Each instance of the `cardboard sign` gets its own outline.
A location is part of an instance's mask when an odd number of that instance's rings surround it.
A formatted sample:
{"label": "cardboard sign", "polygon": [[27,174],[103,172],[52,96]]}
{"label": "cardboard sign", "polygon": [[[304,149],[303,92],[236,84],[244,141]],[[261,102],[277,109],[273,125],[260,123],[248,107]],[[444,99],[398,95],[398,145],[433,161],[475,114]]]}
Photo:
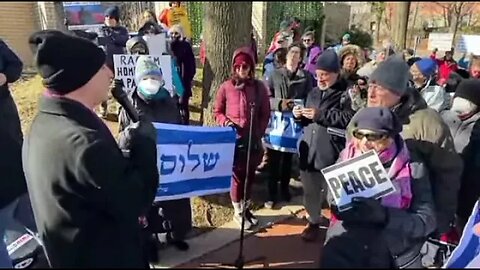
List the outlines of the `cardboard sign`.
{"label": "cardboard sign", "polygon": [[460,40],[456,47],[456,51],[462,53],[472,53],[475,55],[480,55],[480,45],[479,47],[480,41],[480,35],[462,35]]}
{"label": "cardboard sign", "polygon": [[353,197],[360,197],[377,199],[395,192],[395,188],[392,183],[376,152],[372,150],[360,156],[336,164],[321,170],[326,180],[331,193],[339,210],[343,211],[351,208],[351,202]]}
{"label": "cardboard sign", "polygon": [[[128,92],[132,91],[136,88],[135,77],[135,68],[137,60],[140,55],[114,55],[114,71],[116,79],[122,79],[124,83],[124,90]],[[152,55],[148,55],[160,67],[163,74],[163,78],[165,81],[165,88],[171,93],[174,91],[173,86],[172,77],[172,70],[171,55],[162,55],[158,56]]]}
{"label": "cardboard sign", "polygon": [[428,46],[428,50],[432,50],[436,48],[440,51],[450,51],[452,47],[453,41],[453,33],[430,33],[429,35]]}

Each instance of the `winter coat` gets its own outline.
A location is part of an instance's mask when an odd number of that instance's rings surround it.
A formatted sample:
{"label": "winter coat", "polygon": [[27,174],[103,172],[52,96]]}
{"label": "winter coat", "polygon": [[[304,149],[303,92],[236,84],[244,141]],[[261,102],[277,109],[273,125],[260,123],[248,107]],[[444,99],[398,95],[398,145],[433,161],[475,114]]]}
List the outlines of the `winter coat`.
{"label": "winter coat", "polygon": [[181,76],[185,92],[184,93],[184,97],[191,97],[192,93],[192,82],[196,72],[196,67],[195,58],[192,47],[188,41],[182,40],[177,41],[172,41],[170,45],[173,56],[176,58],[176,62],[180,70],[180,76]]}
{"label": "winter coat", "polygon": [[313,82],[313,78],[311,74],[307,71],[302,69],[298,69],[294,75],[284,67],[282,67],[273,71],[272,75],[268,81],[270,92],[270,106],[271,110],[278,111],[282,111],[282,100],[287,99],[301,99],[305,101],[309,92],[311,91]]}
{"label": "winter coat", "polygon": [[27,188],[24,175],[21,158],[21,152],[23,140],[20,118],[14,101],[9,90],[9,84],[17,81],[20,77],[22,72],[23,64],[16,54],[0,39],[0,72],[6,76],[7,82],[0,86],[0,122],[2,126],[0,130],[0,149],[2,149],[0,155],[0,209],[6,206],[21,195],[27,192]]}
{"label": "winter coat", "polygon": [[[348,83],[348,87],[350,87],[357,83],[357,81],[360,77],[361,76],[357,75],[357,71],[364,65],[365,61],[364,53],[359,46],[350,44],[349,45],[343,46],[339,52],[338,53],[340,61],[341,67],[342,65],[341,75],[347,82]],[[343,63],[345,56],[352,54],[353,54],[357,60],[357,64],[354,70],[348,71],[343,68]]]}
{"label": "winter coat", "polygon": [[480,112],[478,112],[469,118],[463,121],[459,119],[459,118],[455,112],[448,110],[442,112],[441,115],[443,120],[449,128],[453,138],[456,152],[460,154],[462,153],[464,149],[468,144],[470,140],[472,132],[476,122],[480,119]]}
{"label": "winter coat", "polygon": [[[133,91],[130,96],[130,99],[140,118],[153,122],[158,123],[177,124],[181,126],[182,122],[180,111],[175,100],[170,97],[162,100],[145,102],[145,100],[140,97],[137,91]],[[171,221],[174,234],[177,239],[183,239],[187,233],[192,229],[192,211],[190,203],[190,199],[186,199],[168,201],[160,202],[155,203],[162,208],[164,217]],[[119,118],[119,128],[121,133],[131,122],[131,120],[126,113],[124,109],[122,109]],[[157,155],[161,155],[160,151]]]}
{"label": "winter coat", "polygon": [[[431,188],[427,171],[422,163],[412,161],[409,166],[411,170],[410,188],[413,196],[409,207],[403,208],[384,206],[387,218],[385,224],[352,224],[338,220],[332,223],[327,232],[326,241],[322,256],[322,268],[396,268],[409,265],[410,263],[419,259],[422,246],[426,239],[436,228],[435,214]],[[355,211],[351,209],[345,211]]]}
{"label": "winter coat", "polygon": [[[217,125],[226,126],[228,120],[235,124],[239,138],[248,138],[250,122],[250,103],[255,103],[255,116],[253,126],[253,130],[252,141],[258,141],[263,137],[270,118],[270,107],[268,90],[263,82],[255,79],[247,81],[242,85],[236,85],[234,79],[229,79],[221,84],[217,92],[213,111]],[[253,62],[253,56],[249,47],[245,47],[236,50],[233,55],[232,60],[232,73],[233,71],[233,61],[238,54],[243,53],[248,54]]]}
{"label": "winter coat", "polygon": [[439,112],[446,110],[450,107],[450,95],[447,94],[444,87],[437,85],[435,81],[431,77],[422,88],[418,88],[415,90],[419,91],[422,97],[426,102],[429,107]]}
{"label": "winter coat", "polygon": [[[406,141],[407,146],[411,154],[412,161],[424,163],[428,171],[430,180],[434,194],[435,205],[437,213],[438,230],[442,233],[448,230],[449,224],[454,217],[456,207],[457,195],[460,185],[460,177],[463,169],[463,165],[460,157],[455,150],[453,140],[448,127],[443,121],[438,113],[434,110],[428,107],[418,91],[410,88],[407,91],[407,95],[403,97],[400,103],[392,109],[403,124],[402,138]],[[349,131],[353,128],[350,124]]]}
{"label": "winter coat", "polygon": [[[143,254],[138,216],[152,203],[158,186],[158,170],[154,164],[157,152],[144,152],[142,161],[135,162],[145,166],[135,165],[124,157],[109,129],[92,111],[76,101],[61,97],[43,96],[40,101],[39,112],[32,123],[30,132],[26,137],[23,152],[23,160],[28,187],[38,230],[53,268],[97,268],[122,267],[141,268],[147,266]],[[154,147],[153,141],[138,141],[143,144],[143,149]]]}
{"label": "winter coat", "polygon": [[346,90],[346,80],[340,79],[326,91],[322,91],[317,87],[308,93],[305,105],[306,108],[317,108],[318,114],[312,121],[302,116],[295,120],[305,128],[299,144],[300,163],[299,165],[301,170],[320,170],[335,163],[341,150],[345,147],[345,139],[328,133],[327,128],[345,129],[353,116],[355,112],[351,109],[351,103]]}
{"label": "winter coat", "polygon": [[453,60],[450,62],[448,62],[443,59],[438,59],[436,58],[436,54],[431,54],[430,58],[436,61],[438,68],[438,84],[440,85],[444,85],[448,79],[450,74],[458,70],[458,66],[456,62]]}
{"label": "winter coat", "polygon": [[98,30],[98,41],[99,45],[103,46],[104,50],[106,54],[106,63],[109,68],[113,70],[114,69],[113,56],[115,54],[125,54],[126,43],[129,39],[129,35],[128,31],[125,27],[121,26],[111,27],[104,26]]}
{"label": "winter coat", "polygon": [[317,45],[313,45],[309,48],[307,48],[307,53],[306,53],[304,61],[305,65],[304,69],[310,72],[315,79],[316,76],[316,72],[315,74],[316,69],[316,65],[318,57],[322,54],[323,51],[321,47]]}

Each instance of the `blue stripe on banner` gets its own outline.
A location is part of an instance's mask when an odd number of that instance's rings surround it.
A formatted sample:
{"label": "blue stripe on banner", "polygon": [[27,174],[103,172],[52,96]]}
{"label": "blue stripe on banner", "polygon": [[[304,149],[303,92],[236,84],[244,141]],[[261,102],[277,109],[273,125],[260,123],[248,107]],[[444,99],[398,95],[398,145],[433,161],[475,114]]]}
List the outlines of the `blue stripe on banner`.
{"label": "blue stripe on banner", "polygon": [[196,131],[176,130],[168,130],[159,128],[161,129],[157,129],[157,144],[159,145],[178,144],[187,145],[190,140],[194,144],[214,144],[231,143],[235,143],[235,132],[232,130],[224,131],[204,132],[200,133]]}
{"label": "blue stripe on banner", "polygon": [[449,268],[458,269],[464,268],[478,255],[479,243],[479,237],[474,234],[473,233],[473,226],[478,223],[480,222],[480,214],[478,211],[477,213],[472,224],[472,227],[468,233],[472,234],[470,240],[465,248],[463,252],[449,267]]}
{"label": "blue stripe on banner", "polygon": [[171,196],[183,194],[192,192],[197,191],[202,191],[218,189],[226,189],[230,188],[231,182],[231,176],[222,176],[218,177],[214,177],[202,179],[195,179],[187,180],[176,182],[171,183],[161,184],[157,192],[157,196]]}
{"label": "blue stripe on banner", "polygon": [[274,135],[267,135],[265,139],[272,145],[280,147],[293,149],[297,149],[298,140],[300,139],[296,138],[291,138]]}

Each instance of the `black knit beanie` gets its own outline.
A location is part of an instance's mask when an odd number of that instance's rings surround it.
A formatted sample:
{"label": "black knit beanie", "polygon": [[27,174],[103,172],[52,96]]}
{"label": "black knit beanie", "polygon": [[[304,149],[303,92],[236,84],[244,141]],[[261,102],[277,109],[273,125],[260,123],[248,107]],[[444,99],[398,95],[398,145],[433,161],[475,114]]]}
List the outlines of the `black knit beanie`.
{"label": "black knit beanie", "polygon": [[105,63],[106,56],[102,49],[98,48],[94,43],[86,39],[67,34],[54,30],[44,30],[32,34],[29,39],[29,43],[34,53],[34,62],[39,74],[43,78],[42,82],[45,87],[59,94],[67,94],[85,85],[100,69]]}
{"label": "black knit beanie", "polygon": [[459,83],[454,95],[454,97],[460,97],[465,99],[480,107],[480,80],[478,79],[464,79]]}

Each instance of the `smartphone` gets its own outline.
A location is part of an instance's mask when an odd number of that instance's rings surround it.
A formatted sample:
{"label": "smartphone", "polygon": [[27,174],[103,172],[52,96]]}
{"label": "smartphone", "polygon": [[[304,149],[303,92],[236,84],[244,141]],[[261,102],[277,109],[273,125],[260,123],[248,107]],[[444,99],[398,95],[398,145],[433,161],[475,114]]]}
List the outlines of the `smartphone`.
{"label": "smartphone", "polygon": [[304,100],[294,100],[294,105],[295,103],[294,107],[301,109],[303,109],[305,107],[303,101]]}

